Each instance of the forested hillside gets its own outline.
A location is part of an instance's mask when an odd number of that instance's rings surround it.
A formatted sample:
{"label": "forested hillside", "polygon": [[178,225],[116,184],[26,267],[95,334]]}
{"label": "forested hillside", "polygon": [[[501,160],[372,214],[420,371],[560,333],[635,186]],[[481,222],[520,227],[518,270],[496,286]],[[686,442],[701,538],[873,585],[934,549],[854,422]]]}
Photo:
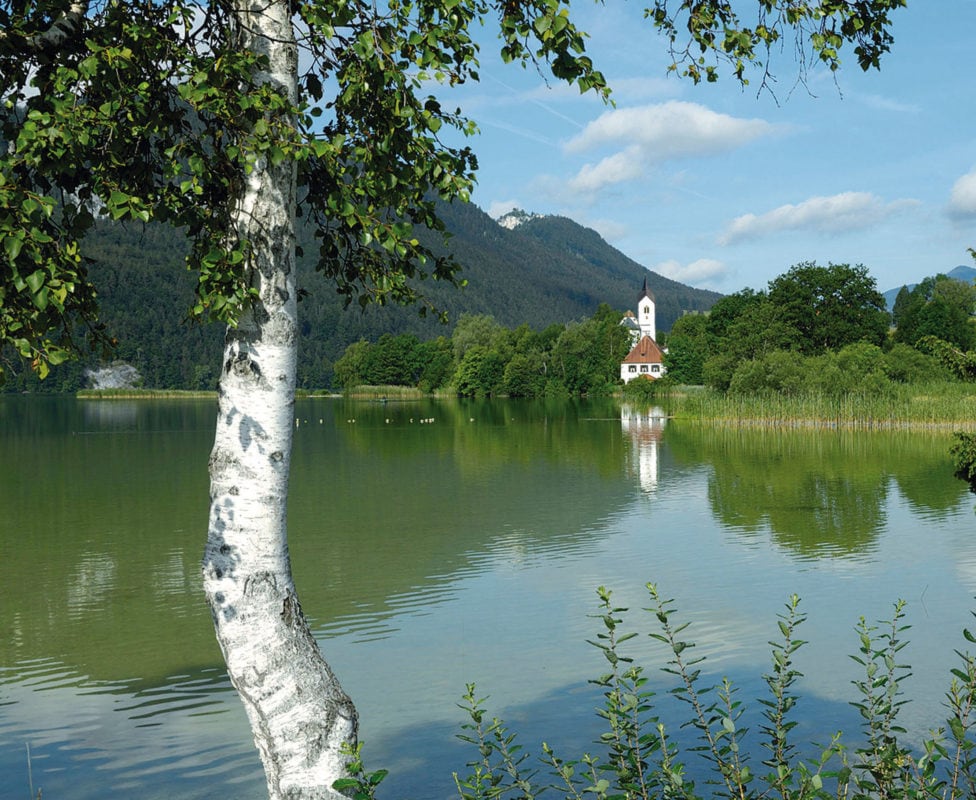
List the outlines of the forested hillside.
{"label": "forested hillside", "polygon": [[[298,384],[306,389],[331,386],[333,365],[349,344],[363,338],[374,341],[384,333],[415,333],[421,340],[449,334],[460,313],[489,314],[508,328],[528,323],[534,330],[591,316],[602,301],[622,311],[633,307],[645,276],[656,296],[658,325],[665,331],[686,310],[706,310],[720,297],[716,293],[694,289],[656,275],[612,248],[594,232],[562,217],[536,218],[511,231],[502,227],[474,205],[456,204],[440,208],[452,237],[450,248],[464,268],[461,277],[468,282],[462,290],[442,282],[427,282],[423,289],[435,306],[450,313],[447,327],[431,317],[420,318],[417,308],[344,306],[343,300],[310,266],[310,257],[300,260],[300,285],[309,293],[299,306],[302,341]],[[135,365],[148,388],[213,388],[217,376],[222,331],[219,326],[188,322],[195,277],[182,266],[185,245],[179,233],[169,228],[104,222],[83,243],[99,293],[102,316],[110,334],[118,339],[117,350],[107,357]],[[42,384],[19,364],[11,372],[5,391],[72,391],[85,386],[84,368],[98,365],[101,356],[94,355],[83,362],[61,365]],[[315,245],[311,235],[303,236],[306,253],[313,254]]]}

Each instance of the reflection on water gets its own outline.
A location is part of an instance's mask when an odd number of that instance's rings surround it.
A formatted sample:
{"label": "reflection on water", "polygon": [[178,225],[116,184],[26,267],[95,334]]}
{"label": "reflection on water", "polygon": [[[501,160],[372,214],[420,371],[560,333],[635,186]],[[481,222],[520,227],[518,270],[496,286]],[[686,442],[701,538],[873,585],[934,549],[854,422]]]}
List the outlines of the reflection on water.
{"label": "reflection on water", "polygon": [[660,407],[639,408],[626,403],[621,405],[621,429],[632,438],[634,459],[640,486],[645,493],[650,494],[657,488],[659,476],[658,447],[662,439],[667,417]]}
{"label": "reflection on water", "polygon": [[801,556],[811,558],[846,556],[862,557],[878,550],[878,537],[885,528],[892,489],[915,486],[919,490],[905,497],[921,511],[944,513],[958,507],[962,486],[952,479],[944,436],[837,431],[830,433],[788,430],[747,430],[719,427],[676,432],[667,442],[679,457],[705,461],[711,469],[707,495],[714,514],[725,526],[747,536],[770,530],[778,543]]}
{"label": "reflection on water", "polygon": [[92,400],[82,403],[83,417],[85,424],[85,432],[104,432],[105,430],[135,428],[139,415],[139,402],[119,399],[111,402]]}
{"label": "reflection on water", "polygon": [[[604,668],[590,645],[596,586],[611,586],[620,604],[635,609],[632,625],[648,628],[644,582],[654,579],[677,604],[711,670],[732,676],[751,692],[766,665],[777,614],[792,591],[804,597],[803,687],[816,701],[802,712],[801,728],[819,733],[857,722],[848,705],[855,617],[884,618],[896,597],[908,599],[913,643],[906,653],[917,675],[911,694],[925,702],[907,711],[910,728],[934,725],[947,669],[976,586],[976,548],[971,539],[972,502],[946,460],[947,439],[937,435],[751,431],[699,427],[610,401],[593,404],[302,401],[298,407],[290,509],[291,551],[303,603],[324,651],[359,706],[369,762],[392,769],[385,796],[452,797],[451,775],[471,756],[457,748],[457,697],[472,680],[533,744],[543,739],[585,749],[597,733],[591,712],[597,697],[584,681]],[[26,747],[30,746],[34,785],[57,797],[261,797],[265,787],[242,711],[225,678],[198,582],[207,503],[206,466],[214,418],[212,403],[83,403],[48,399],[2,398],[0,413],[0,785],[27,788]],[[651,666],[665,657],[654,641],[642,636],[631,644]]]}

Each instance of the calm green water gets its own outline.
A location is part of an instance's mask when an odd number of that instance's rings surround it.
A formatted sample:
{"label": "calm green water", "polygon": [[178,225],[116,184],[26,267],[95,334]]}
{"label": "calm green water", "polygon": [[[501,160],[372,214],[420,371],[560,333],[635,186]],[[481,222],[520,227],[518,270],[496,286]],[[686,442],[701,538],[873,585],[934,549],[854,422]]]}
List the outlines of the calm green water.
{"label": "calm green water", "polygon": [[[360,710],[369,763],[391,769],[385,797],[447,797],[468,754],[453,739],[462,718],[454,703],[472,680],[532,746],[543,740],[585,750],[594,737],[596,696],[585,680],[602,672],[601,657],[584,641],[594,636],[595,587],[612,586],[619,603],[640,610],[648,579],[674,597],[713,673],[732,677],[748,696],[757,689],[784,601],[796,591],[809,618],[803,629],[801,732],[823,742],[837,727],[852,728],[853,628],[859,616],[885,618],[898,597],[908,601],[913,644],[904,653],[914,668],[905,723],[919,732],[939,724],[948,673],[976,592],[973,498],[950,473],[947,434],[735,431],[632,418],[616,404],[420,403],[386,405],[318,400],[298,403],[290,523],[296,580],[320,643]],[[197,578],[207,515],[207,461],[215,412],[210,401],[108,402],[9,397],[0,403],[0,797],[28,797],[28,745],[33,783],[48,798],[260,798],[265,786],[243,713],[224,676]],[[664,659],[646,636],[634,645],[650,668]],[[632,621],[650,630],[649,615],[636,611]]]}

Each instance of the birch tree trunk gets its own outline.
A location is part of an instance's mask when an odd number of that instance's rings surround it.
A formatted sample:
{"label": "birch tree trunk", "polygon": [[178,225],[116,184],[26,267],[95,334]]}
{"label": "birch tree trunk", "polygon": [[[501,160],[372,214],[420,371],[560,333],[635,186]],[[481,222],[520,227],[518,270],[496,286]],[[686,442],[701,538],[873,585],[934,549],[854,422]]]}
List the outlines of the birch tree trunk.
{"label": "birch tree trunk", "polygon": [[[356,741],[356,711],[323,658],[303,616],[292,578],[287,542],[286,507],[292,441],[298,336],[295,260],[296,163],[286,158],[276,165],[258,160],[232,210],[236,235],[251,243],[250,276],[260,295],[226,336],[220,382],[217,427],[210,463],[211,501],[208,539],[203,564],[205,590],[229,675],[244,704],[263,763],[271,798],[337,798],[330,785],[346,773],[341,744]],[[259,82],[269,82],[295,102],[297,77],[297,49],[287,2],[247,0],[235,13],[235,43],[269,56],[269,72],[256,76]]]}

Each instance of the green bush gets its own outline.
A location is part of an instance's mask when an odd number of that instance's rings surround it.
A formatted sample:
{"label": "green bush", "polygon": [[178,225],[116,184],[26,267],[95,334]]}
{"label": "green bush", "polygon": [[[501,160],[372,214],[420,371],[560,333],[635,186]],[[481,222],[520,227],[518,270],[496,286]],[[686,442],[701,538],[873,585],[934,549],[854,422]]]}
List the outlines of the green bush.
{"label": "green bush", "polygon": [[638,378],[630,381],[623,386],[622,394],[625,399],[636,402],[650,402],[662,396],[670,394],[676,383],[668,374],[663,377],[655,380]]}
{"label": "green bush", "polygon": [[952,379],[952,373],[935,357],[922,352],[904,343],[895,343],[889,351],[883,355],[882,368],[891,380],[902,383],[910,383],[927,382],[939,380],[946,381]]}
{"label": "green bush", "polygon": [[747,361],[738,366],[733,373],[728,389],[731,394],[769,394],[773,393],[791,396],[799,394],[804,390],[807,376],[802,357],[795,352],[779,350],[768,353],[760,358]]}
{"label": "green bush", "polygon": [[[609,590],[598,589],[600,630],[593,643],[605,657],[606,672],[590,682],[602,689],[603,704],[596,712],[604,724],[594,751],[567,761],[544,742],[537,757],[531,756],[501,719],[488,717],[483,701],[470,684],[460,705],[468,715],[459,737],[477,751],[465,775],[453,775],[460,800],[530,800],[544,793],[573,800],[703,800],[720,797],[742,800],[959,800],[976,796],[976,657],[961,651],[945,698],[946,724],[914,749],[899,738],[906,730],[900,725],[901,683],[911,669],[898,656],[905,645],[904,602],[896,602],[891,619],[874,626],[861,619],[855,629],[860,647],[852,658],[862,669],[852,704],[862,716],[859,745],[844,744],[841,733],[828,734],[813,758],[803,757],[792,735],[797,705],[795,655],[805,642],[797,636],[805,617],[794,594],[778,617],[764,697],[756,698],[762,712],[756,736],[744,724],[745,706],[728,678],[712,686],[703,675],[704,657],[694,655],[694,642],[687,638],[688,623],[676,623],[673,602],[662,597],[654,584],[648,584],[649,611],[657,626],[650,636],[665,645],[672,656],[662,670],[675,681],[670,693],[685,705],[685,717],[674,726],[658,717],[646,675],[621,646],[638,634],[623,630],[624,608],[614,606]],[[367,773],[356,750],[350,777],[336,785],[357,798],[370,799],[385,772]],[[682,727],[695,733],[696,743],[682,749],[673,734]],[[966,642],[976,642],[976,635],[964,629]],[[752,745],[758,744],[766,756],[760,760]]]}
{"label": "green bush", "polygon": [[954,463],[956,476],[969,483],[971,491],[976,492],[976,433],[956,431],[954,435],[956,441],[950,448],[950,454]]}
{"label": "green bush", "polygon": [[[469,763],[470,774],[454,777],[462,800],[497,798],[534,798],[546,790],[576,800],[592,795],[596,800],[724,797],[752,800],[775,797],[785,800],[825,800],[829,798],[923,800],[972,798],[976,787],[976,708],[976,657],[961,652],[946,696],[947,728],[936,731],[917,751],[900,740],[901,682],[910,672],[897,656],[905,645],[904,602],[895,603],[892,619],[874,626],[861,619],[856,628],[860,648],[852,658],[863,670],[852,705],[861,713],[861,744],[853,748],[843,743],[839,733],[829,736],[814,759],[803,758],[791,736],[797,702],[794,683],[802,675],[794,668],[794,657],[804,643],[797,633],[805,618],[794,594],[780,616],[768,674],[763,675],[767,696],[757,699],[763,710],[757,738],[767,757],[756,765],[746,745],[754,741],[742,724],[745,707],[729,680],[706,686],[701,667],[704,658],[693,656],[694,643],[685,638],[688,625],[674,622],[673,602],[662,598],[655,585],[649,583],[650,609],[658,629],[650,635],[667,646],[672,655],[663,670],[675,679],[672,694],[684,703],[688,714],[679,726],[696,732],[698,743],[683,753],[672,736],[674,729],[657,716],[644,671],[620,647],[637,633],[622,631],[623,608],[613,606],[609,590],[599,589],[601,630],[593,644],[603,652],[608,672],[591,682],[603,689],[603,706],[596,711],[606,724],[598,743],[601,752],[566,761],[544,743],[537,761],[531,760],[500,720],[487,718],[482,702],[470,685],[461,704],[469,716],[460,738],[478,748],[479,757]],[[976,636],[964,629],[965,640],[976,643]]]}

